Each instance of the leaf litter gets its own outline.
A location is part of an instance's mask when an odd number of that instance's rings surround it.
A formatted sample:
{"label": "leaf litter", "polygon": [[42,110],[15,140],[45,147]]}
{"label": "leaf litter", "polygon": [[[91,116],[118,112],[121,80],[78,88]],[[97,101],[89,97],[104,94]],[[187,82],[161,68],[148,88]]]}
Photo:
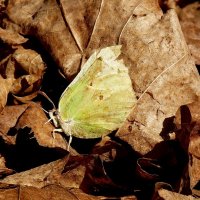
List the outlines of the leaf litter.
{"label": "leaf litter", "polygon": [[[193,59],[198,65],[198,23],[193,22],[198,18],[198,3],[190,4],[184,8],[176,9],[178,17],[174,9],[169,9],[164,13],[156,0],[108,1],[92,1],[88,0],[72,2],[67,0],[31,1],[23,0],[17,1],[9,0],[5,5],[2,1],[1,10],[1,18],[0,41],[1,45],[0,78],[1,88],[0,92],[1,178],[0,198],[5,199],[29,199],[31,194],[33,199],[141,199],[193,199],[200,197],[199,186],[199,169],[200,164],[199,143],[199,86],[199,75]],[[53,134],[54,127],[49,121],[43,109],[51,109],[48,102],[37,93],[42,88],[53,100],[56,105],[61,94],[67,85],[76,75],[85,62],[95,50],[117,44],[122,45],[122,58],[128,68],[133,88],[137,95],[138,101],[128,117],[119,130],[105,138],[92,140],[86,140],[74,138],[71,145],[70,152],[67,152],[67,137],[61,134]],[[180,2],[166,3],[175,9]],[[190,29],[191,25],[193,29],[192,35]],[[195,12],[191,11],[194,5]],[[159,183],[160,187],[156,188]]]}

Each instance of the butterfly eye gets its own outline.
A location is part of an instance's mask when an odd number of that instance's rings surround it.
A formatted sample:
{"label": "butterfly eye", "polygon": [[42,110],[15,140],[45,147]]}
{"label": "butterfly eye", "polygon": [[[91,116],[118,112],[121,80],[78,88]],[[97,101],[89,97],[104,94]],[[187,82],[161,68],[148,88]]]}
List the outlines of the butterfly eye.
{"label": "butterfly eye", "polygon": [[57,116],[58,115],[58,111],[56,110],[52,113]]}

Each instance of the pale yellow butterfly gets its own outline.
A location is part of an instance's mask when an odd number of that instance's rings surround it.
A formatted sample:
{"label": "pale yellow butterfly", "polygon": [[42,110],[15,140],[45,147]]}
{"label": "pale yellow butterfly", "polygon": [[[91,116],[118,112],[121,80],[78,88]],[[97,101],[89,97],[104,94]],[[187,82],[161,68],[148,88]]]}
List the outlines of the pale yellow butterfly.
{"label": "pale yellow butterfly", "polygon": [[104,136],[119,128],[136,102],[135,94],[132,88],[132,84],[129,76],[127,67],[124,65],[122,60],[117,59],[121,52],[121,45],[107,47],[91,55],[91,56],[83,66],[80,72],[62,94],[59,102],[57,114],[57,121],[64,132],[68,135],[80,138],[96,138]]}

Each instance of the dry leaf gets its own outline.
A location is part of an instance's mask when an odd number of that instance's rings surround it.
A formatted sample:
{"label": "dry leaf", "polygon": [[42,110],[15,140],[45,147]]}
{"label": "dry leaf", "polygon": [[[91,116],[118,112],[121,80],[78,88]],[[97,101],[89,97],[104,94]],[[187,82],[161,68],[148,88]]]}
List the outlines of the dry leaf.
{"label": "dry leaf", "polygon": [[27,109],[28,105],[29,104],[24,104],[24,105],[6,106],[3,110],[0,115],[0,134],[2,138],[3,138],[6,143],[11,144],[15,144],[15,139],[16,141],[15,135],[13,136],[8,134],[11,129],[15,127],[17,122],[19,118],[26,109]]}
{"label": "dry leaf", "polygon": [[58,184],[65,188],[79,188],[81,185],[83,181],[85,175],[87,163],[88,159],[83,157],[78,156],[72,157],[74,156],[67,156],[62,159],[54,161],[50,163],[42,165],[38,167],[22,172],[18,173],[8,176],[1,180],[0,181],[2,183],[7,184],[11,184],[25,186],[31,186],[39,188],[41,188],[50,184]]}
{"label": "dry leaf", "polygon": [[39,199],[46,200],[52,199],[61,200],[65,199],[72,200],[77,200],[76,196],[71,192],[65,189],[60,186],[56,185],[50,185],[39,189],[34,187],[30,187],[24,186],[26,187],[21,186],[17,187],[5,188],[0,189],[0,199],[3,200],[3,199],[10,200],[18,199],[29,200],[30,200],[31,197],[31,200],[41,200]]}
{"label": "dry leaf", "polygon": [[[51,0],[47,1],[37,0],[9,0],[6,12],[11,22],[6,19],[4,21],[6,29],[2,31],[9,31],[12,27],[25,35],[36,37],[52,56],[66,78],[73,78],[90,54],[96,49],[115,44],[121,44],[123,53],[122,57],[128,67],[134,88],[139,99],[127,120],[116,134],[119,138],[129,143],[133,149],[142,154],[149,153],[159,142],[164,143],[161,133],[165,128],[165,121],[172,118],[180,106],[191,103],[198,99],[199,92],[199,77],[193,62],[190,57],[175,11],[170,10],[164,15],[155,0],[108,1],[74,0],[73,4],[70,0]],[[24,187],[20,189],[21,198],[28,199],[32,196],[36,199],[48,199],[52,198],[71,199],[106,199],[106,197],[96,197],[84,193],[85,191],[100,194],[104,192],[127,192],[127,188],[121,187],[121,182],[117,184],[115,182],[120,176],[129,175],[122,180],[130,180],[135,175],[134,162],[129,162],[131,171],[126,170],[125,160],[129,157],[123,154],[121,149],[117,143],[104,140],[92,151],[97,156],[72,157],[71,162],[64,159],[4,178],[2,182],[13,184],[30,185],[41,189]],[[9,76],[14,84],[11,90],[5,86],[0,99],[3,108],[6,103],[7,95],[10,91],[17,96],[17,100],[24,102],[31,99],[40,86],[44,70],[41,58],[34,52],[19,48],[12,55],[5,58],[1,63],[1,69],[7,69],[3,75],[2,86]],[[35,104],[30,104],[23,113],[17,109],[18,114],[11,117],[11,121],[2,125],[2,135],[7,142],[9,141],[7,134],[12,126],[17,128],[19,132],[29,127],[40,145],[48,147],[58,147],[66,150],[66,144],[59,134],[54,141],[51,134],[54,127],[47,122],[47,118],[39,105]],[[190,143],[186,142],[182,145],[187,153],[188,144],[191,157],[190,169],[191,189],[197,184],[199,179],[199,139],[198,132],[200,128],[196,125],[192,131]],[[171,153],[159,154],[162,158],[167,173],[171,169],[175,171],[182,163],[177,157],[176,147],[172,150],[166,147],[166,152],[171,150]],[[147,162],[142,159],[138,160],[139,171],[145,174],[151,180],[157,178],[155,174],[148,173],[144,168],[153,167],[157,170],[161,165],[156,165],[150,157]],[[159,198],[169,199],[191,198],[165,190],[159,190]],[[21,41],[19,37],[14,42],[4,35],[4,40],[11,44]],[[180,172],[169,173],[169,179],[176,177],[173,173],[182,173],[182,167]],[[190,109],[194,109],[191,113],[195,113],[195,109],[199,110],[198,104]],[[61,184],[65,189],[55,185],[47,186],[47,184]],[[36,60],[34,67],[30,67],[29,63]],[[133,196],[126,197],[120,199],[137,199]],[[110,176],[112,170],[117,178]],[[14,77],[14,72],[19,72],[18,77]],[[118,159],[119,153],[124,159]],[[68,191],[69,186],[75,188]],[[148,189],[141,187],[143,192]],[[176,183],[181,179],[173,181]],[[6,112],[7,116],[11,115]],[[110,167],[109,171],[106,166]],[[79,188],[83,189],[83,193]]]}
{"label": "dry leaf", "polygon": [[[55,134],[55,138],[53,138],[53,132],[54,128],[52,124],[47,120],[49,120],[42,109],[40,105],[35,103],[29,103],[29,104],[10,106],[6,106],[2,112],[0,116],[0,133],[3,139],[9,144],[15,144],[16,141],[17,131],[18,130],[26,128],[26,127],[31,129],[31,131],[34,135],[34,136],[37,140],[37,141],[41,146],[48,147],[52,148],[59,147],[63,149],[67,149],[67,144],[63,137],[59,134]],[[10,135],[9,130],[13,129],[12,128],[16,129],[16,134],[12,135]],[[71,154],[75,153],[76,152],[71,149]]]}
{"label": "dry leaf", "polygon": [[200,163],[200,138],[199,134],[200,130],[200,112],[199,114],[200,97],[198,100],[186,106],[181,106],[183,107],[179,110],[183,113],[177,112],[176,117],[176,125],[179,130],[178,131],[178,139],[180,142],[182,147],[189,155],[188,170],[190,181],[190,189],[193,191],[195,187],[198,183],[200,179],[200,167],[199,169]]}
{"label": "dry leaf", "polygon": [[[30,186],[34,187],[41,188],[50,184],[56,183],[57,180],[58,182],[58,178],[54,179],[54,180],[50,178],[52,172],[53,174],[57,168],[57,166],[59,170],[60,166],[63,168],[66,162],[66,160],[64,159],[59,159],[61,160],[54,161],[26,171],[18,173],[8,176],[1,180],[0,181],[1,183],[8,184],[18,185],[25,186]],[[57,176],[60,178],[59,176],[60,174]]]}
{"label": "dry leaf", "polygon": [[83,192],[79,189],[71,189],[70,191],[75,195],[76,195],[77,198],[81,200],[100,200],[103,198],[96,196],[90,195]]}
{"label": "dry leaf", "polygon": [[5,106],[7,102],[7,96],[10,90],[12,84],[12,80],[10,79],[6,79],[8,80],[4,79],[0,74],[0,83],[1,87],[0,94],[0,112],[2,111]]}
{"label": "dry leaf", "polygon": [[0,176],[1,178],[8,175],[12,174],[14,171],[10,169],[9,170],[6,166],[5,158],[2,156],[0,158]]}
{"label": "dry leaf", "polygon": [[[39,189],[39,188],[24,186],[13,186],[9,188],[1,188],[0,191],[0,199],[2,200],[4,199],[9,200],[18,199],[29,200],[31,196],[31,200],[41,200],[39,199],[46,200],[53,199],[60,200],[64,200],[62,199],[71,200],[78,200],[76,199],[85,200],[99,200],[108,199],[110,198],[103,197],[99,197],[83,193],[81,190],[77,189],[76,190],[63,188],[62,186],[56,185],[49,185]],[[136,200],[136,198],[122,198],[122,200],[126,200],[124,199],[131,200]]]}
{"label": "dry leaf", "polygon": [[0,38],[4,43],[8,43],[7,44],[12,46],[21,44],[25,43],[28,39],[25,38],[18,33],[7,29],[4,29],[0,28]]}
{"label": "dry leaf", "polygon": [[3,199],[10,200],[18,199],[19,193],[19,191],[17,187],[15,186],[16,187],[4,188],[0,188],[0,200],[5,200]]}
{"label": "dry leaf", "polygon": [[[34,93],[40,89],[41,83],[43,76],[45,68],[44,62],[42,60],[41,56],[33,50],[27,49],[21,48],[23,47],[18,47],[14,52],[12,55],[9,55],[0,62],[0,80],[2,87],[1,93],[0,96],[0,111],[6,105],[8,93],[11,93],[18,96],[24,96],[29,95],[29,100],[35,97]],[[27,99],[27,97],[23,98]]]}
{"label": "dry leaf", "polygon": [[[68,3],[68,1],[61,1],[59,6],[56,1],[43,2],[39,0],[30,6],[30,1],[22,0],[17,3],[13,0],[9,2],[7,9],[8,16],[17,24],[21,26],[24,34],[35,34],[44,46],[48,47],[54,59],[61,68],[66,77],[72,77],[77,71],[86,58],[96,49],[115,44],[122,44],[123,59],[129,68],[134,90],[136,91],[139,98],[138,102],[128,119],[116,135],[126,141],[136,150],[143,154],[151,150],[158,142],[162,141],[162,137],[159,135],[162,129],[162,124],[165,118],[173,116],[178,108],[182,105],[194,101],[197,96],[199,80],[198,74],[193,62],[191,60],[175,11],[171,10],[163,14],[156,0],[147,1],[147,0],[140,1],[134,0],[128,2],[126,1],[97,1],[93,5],[91,1],[79,1],[75,4]],[[93,12],[86,12],[87,8],[91,11],[92,6]],[[21,13],[20,17],[17,13],[19,9]],[[81,10],[77,16],[77,10]],[[81,27],[77,25],[81,23]],[[33,29],[37,31],[33,33]]]}
{"label": "dry leaf", "polygon": [[39,89],[41,82],[43,74],[44,74],[45,66],[40,55],[34,51],[29,49],[25,49],[21,47],[16,50],[12,55],[12,57],[8,60],[7,65],[5,68],[5,74],[6,78],[12,78],[13,80],[13,84],[10,92],[16,95],[25,96],[23,95],[29,94]]}
{"label": "dry leaf", "polygon": [[[193,200],[197,199],[192,196],[188,196],[180,194],[170,191],[163,189],[162,189],[158,191],[159,197],[158,199],[160,199],[160,198],[164,200],[176,200],[174,199],[179,200]],[[154,200],[156,200],[155,198]]]}
{"label": "dry leaf", "polygon": [[[199,88],[200,81],[198,73],[190,57],[175,11],[171,10],[166,13],[161,19],[153,13],[148,13],[144,16],[140,17],[135,10],[136,15],[129,19],[129,21],[123,31],[120,40],[125,49],[124,51],[126,55],[132,55],[131,59],[127,59],[127,64],[132,66],[130,69],[130,74],[133,81],[133,86],[139,97],[138,101],[125,123],[117,133],[117,136],[126,141],[137,151],[143,154],[148,152],[158,143],[162,141],[162,137],[160,136],[163,126],[163,121],[167,118],[172,117],[180,106],[195,101],[200,93]],[[139,13],[147,11],[140,6],[141,11]],[[129,39],[128,34],[133,36]]]}
{"label": "dry leaf", "polygon": [[42,109],[41,106],[35,103],[31,103],[21,117],[18,120],[18,122],[15,127],[17,130],[22,129],[26,127],[31,128],[31,133],[32,131],[37,141],[41,146],[53,148],[55,147],[59,147],[63,149],[67,149],[67,144],[63,137],[59,134],[55,134],[55,138],[53,138],[53,132],[54,128],[52,124],[49,122],[47,121],[49,120]]}
{"label": "dry leaf", "polygon": [[182,9],[180,10],[179,15],[181,25],[185,38],[187,42],[192,55],[195,59],[196,64],[200,65],[200,23],[200,4],[198,1],[188,5]]}
{"label": "dry leaf", "polygon": [[46,200],[52,199],[61,200],[66,199],[73,200],[77,200],[76,196],[74,194],[58,185],[49,185],[45,187],[44,187],[41,189],[36,188],[32,187],[20,187],[20,194],[19,198],[25,200],[29,200],[31,196],[31,198],[33,200],[43,199]]}
{"label": "dry leaf", "polygon": [[200,98],[195,102],[189,105],[188,106],[190,110],[192,117],[192,119],[195,123],[195,125],[191,133],[191,135],[189,145],[189,150],[188,148],[190,155],[189,169],[190,181],[190,186],[192,190],[193,190],[200,180],[200,133],[200,111],[199,113]]}
{"label": "dry leaf", "polygon": [[[127,1],[100,1],[102,0],[94,1],[84,1],[76,0],[76,3],[70,3],[70,1],[63,1],[61,0],[59,6],[56,0],[42,2],[41,0],[29,2],[31,1],[22,0],[19,2],[12,0],[8,2],[7,13],[11,20],[22,27],[21,31],[25,34],[34,34],[41,42],[48,49],[66,77],[73,77],[78,71],[80,67],[84,62],[85,56],[87,57],[94,50],[98,48],[117,44],[122,30],[133,11],[139,4],[144,4],[137,0]],[[152,4],[158,7],[156,0],[151,0]],[[20,9],[20,16],[18,13]]]}

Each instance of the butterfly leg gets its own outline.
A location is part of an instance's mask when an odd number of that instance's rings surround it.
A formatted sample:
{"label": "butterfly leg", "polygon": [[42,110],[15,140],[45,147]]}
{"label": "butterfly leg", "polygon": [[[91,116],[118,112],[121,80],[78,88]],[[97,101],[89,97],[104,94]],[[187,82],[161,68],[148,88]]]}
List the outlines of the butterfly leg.
{"label": "butterfly leg", "polygon": [[55,140],[55,136],[56,132],[62,133],[64,131],[61,129],[58,128],[54,129],[52,133],[52,136]]}
{"label": "butterfly leg", "polygon": [[72,135],[70,135],[69,138],[68,146],[67,150],[70,151],[70,147],[72,140]]}

